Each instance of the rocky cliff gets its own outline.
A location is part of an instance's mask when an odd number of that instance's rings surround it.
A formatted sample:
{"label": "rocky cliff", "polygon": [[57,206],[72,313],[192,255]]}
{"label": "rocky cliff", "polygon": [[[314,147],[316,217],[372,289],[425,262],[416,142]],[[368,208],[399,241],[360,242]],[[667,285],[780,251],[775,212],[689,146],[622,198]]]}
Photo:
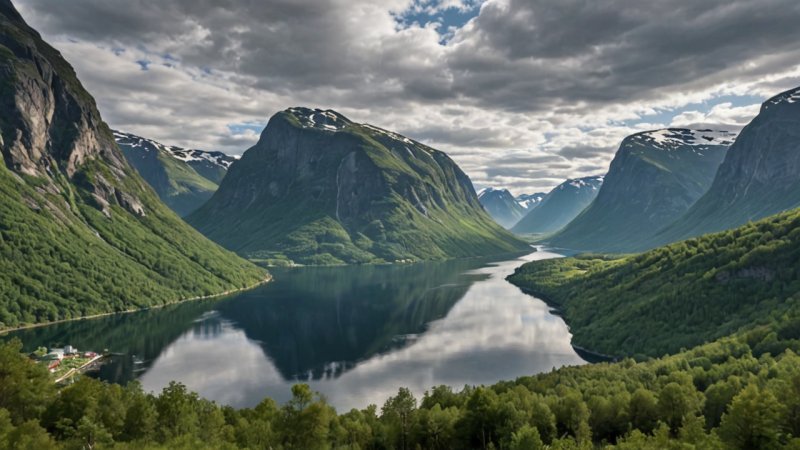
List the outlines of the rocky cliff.
{"label": "rocky cliff", "polygon": [[666,224],[670,223],[687,211],[709,188],[730,144],[734,141],[737,134],[725,131],[680,129],[674,128],[637,133],[624,139],[617,152],[601,189],[592,204],[557,234],[548,240],[551,245],[585,251],[624,252],[640,251],[653,246],[653,235]]}
{"label": "rocky cliff", "polygon": [[494,223],[482,208],[468,178],[446,154],[392,132],[369,125],[355,123],[333,111],[292,108],[272,116],[258,143],[235,163],[210,201],[187,219],[209,237],[226,247],[250,258],[307,264],[331,264],[432,259],[484,255],[526,250],[528,246]]}
{"label": "rocky cliff", "polygon": [[800,87],[782,93],[764,102],[757,117],[743,129],[729,150],[710,188],[683,217],[660,233],[658,239],[661,244],[730,228],[800,206]]}
{"label": "rocky cliff", "polygon": [[0,171],[0,328],[26,323],[48,321],[164,303],[198,295],[205,295],[247,285],[265,277],[263,272],[203,238],[169,211],[129,165],[116,145],[112,133],[102,120],[91,96],[83,88],[70,65],[25,22],[8,0],[0,0],[0,141],[3,160]]}

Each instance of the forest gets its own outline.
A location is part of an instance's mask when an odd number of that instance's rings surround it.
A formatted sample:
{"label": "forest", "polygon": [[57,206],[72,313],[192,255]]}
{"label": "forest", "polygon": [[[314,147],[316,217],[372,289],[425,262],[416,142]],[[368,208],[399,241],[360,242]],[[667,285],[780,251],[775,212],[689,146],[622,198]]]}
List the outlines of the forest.
{"label": "forest", "polygon": [[72,449],[95,448],[143,449],[241,448],[256,449],[423,449],[473,448],[480,449],[580,449],[603,448],[638,449],[800,449],[800,356],[794,351],[800,343],[800,314],[788,314],[780,320],[670,356],[639,363],[629,357],[619,362],[560,368],[551,372],[485,386],[466,386],[458,391],[445,386],[432,387],[419,398],[403,387],[382,405],[339,413],[304,383],[292,387],[293,398],[282,406],[267,397],[254,408],[237,410],[202,399],[178,383],[172,383],[159,393],[146,393],[135,381],[123,387],[84,377],[71,385],[58,390],[46,369],[21,353],[22,343],[15,339],[0,344],[0,449]]}
{"label": "forest", "polygon": [[793,210],[730,230],[680,242],[632,256],[579,255],[575,257],[532,262],[521,266],[508,280],[529,292],[541,297],[560,310],[570,327],[574,344],[601,353],[642,359],[676,353],[683,348],[691,348],[760,324],[775,322],[800,303],[800,210]]}

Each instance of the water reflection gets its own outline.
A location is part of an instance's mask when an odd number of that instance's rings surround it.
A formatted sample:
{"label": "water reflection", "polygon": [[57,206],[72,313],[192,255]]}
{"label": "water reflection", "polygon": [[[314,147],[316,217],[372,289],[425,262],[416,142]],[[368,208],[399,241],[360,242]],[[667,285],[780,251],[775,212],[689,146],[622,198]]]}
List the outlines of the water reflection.
{"label": "water reflection", "polygon": [[492,264],[477,259],[393,267],[312,268],[277,272],[275,283],[221,301],[189,303],[172,308],[82,322],[66,323],[17,333],[28,347],[68,343],[93,350],[105,347],[121,354],[99,374],[102,379],[122,382],[138,377],[146,389],[159,390],[176,379],[208,399],[235,406],[253,406],[266,396],[285,401],[292,383],[308,382],[340,410],[381,403],[402,385],[419,394],[435,385],[486,384],[544,371],[563,365],[584,363],[571,347],[567,326],[542,302],[524,294],[503,279],[525,260],[558,256],[542,251],[523,258]]}

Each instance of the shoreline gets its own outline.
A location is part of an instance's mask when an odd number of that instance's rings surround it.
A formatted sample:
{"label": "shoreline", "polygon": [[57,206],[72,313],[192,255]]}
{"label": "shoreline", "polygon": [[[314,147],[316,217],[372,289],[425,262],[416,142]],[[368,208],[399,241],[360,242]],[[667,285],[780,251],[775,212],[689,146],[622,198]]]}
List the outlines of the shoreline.
{"label": "shoreline", "polygon": [[261,264],[265,260],[259,259],[244,258],[248,261],[264,269],[291,269],[314,268],[332,268],[353,267],[374,266],[378,267],[383,266],[404,266],[429,263],[439,263],[463,260],[481,259],[485,258],[490,259],[498,258],[498,260],[505,260],[506,257],[519,257],[526,256],[539,251],[541,246],[531,244],[531,251],[523,251],[495,254],[457,257],[453,257],[441,259],[423,259],[404,262],[395,261],[378,263],[374,262],[359,264],[352,264],[348,263],[340,264],[311,264],[271,265]]}
{"label": "shoreline", "polygon": [[214,294],[180,299],[176,301],[163,304],[139,308],[90,315],[67,319],[63,319],[19,326],[10,328],[0,329],[0,337],[17,331],[48,326],[56,324],[76,321],[89,320],[120,314],[128,314],[167,307],[193,301],[210,299],[233,294],[250,290],[273,281],[272,274],[268,274],[265,278],[254,284],[241,288],[233,289]]}
{"label": "shoreline", "polygon": [[[588,348],[577,345],[571,342],[570,345],[575,350],[578,355],[591,364],[595,364],[599,362],[619,362],[623,357],[605,354]],[[520,289],[524,293],[542,301],[547,305],[551,313],[562,318],[569,329],[569,324],[564,316],[562,307],[547,296],[527,287],[521,286],[512,282],[507,280],[507,281]],[[587,357],[593,359],[593,361],[588,360]]]}

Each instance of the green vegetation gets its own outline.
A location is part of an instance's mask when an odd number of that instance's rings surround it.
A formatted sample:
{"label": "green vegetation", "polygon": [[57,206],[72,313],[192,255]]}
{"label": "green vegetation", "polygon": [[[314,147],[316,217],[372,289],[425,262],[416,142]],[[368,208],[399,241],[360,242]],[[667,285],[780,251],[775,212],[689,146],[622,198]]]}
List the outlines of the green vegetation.
{"label": "green vegetation", "polygon": [[[607,354],[657,356],[696,346],[759,324],[780,323],[786,312],[800,305],[800,210],[795,210],[735,229],[674,244],[637,255],[613,259],[592,255],[528,263],[517,270],[510,281],[543,297],[559,307],[571,329],[576,345]],[[778,327],[776,333],[796,334],[798,332]]]}
{"label": "green vegetation", "polygon": [[61,194],[42,193],[22,182],[4,167],[0,167],[0,274],[0,329],[10,327],[166,304],[187,298],[217,294],[227,290],[247,287],[264,278],[264,272],[204,239],[153,198],[145,198],[149,207],[144,217],[136,217],[115,204],[108,218],[80,198],[80,190],[65,183]]}
{"label": "green vegetation", "polygon": [[[285,449],[438,449],[443,448],[552,449],[613,448],[632,449],[763,449],[796,448],[800,443],[800,361],[800,339],[779,339],[771,326],[760,326],[750,331],[668,357],[641,363],[628,359],[618,363],[572,367],[484,387],[466,387],[458,393],[445,386],[434,387],[418,400],[406,389],[401,389],[380,408],[372,406],[339,414],[305,384],[292,387],[293,398],[283,406],[267,398],[253,409],[234,410],[202,399],[173,382],[157,395],[144,393],[135,381],[124,387],[83,378],[57,393],[46,370],[20,354],[20,341],[13,340],[0,345],[0,448],[262,448]],[[789,321],[800,330],[800,314]],[[757,348],[775,350],[761,353]]]}
{"label": "green vegetation", "polygon": [[166,208],[138,175],[125,162],[91,96],[82,87],[70,65],[32,29],[26,25],[9,1],[0,3],[0,39],[11,52],[3,52],[0,61],[0,105],[4,112],[0,118],[0,142],[5,142],[0,173],[0,330],[18,326],[159,305],[251,286],[265,278],[265,272],[205,239]]}
{"label": "green vegetation", "polygon": [[166,150],[158,147],[150,141],[131,135],[119,134],[118,144],[127,160],[156,192],[161,200],[180,216],[185,216],[194,211],[208,200],[218,188],[218,183],[225,174],[225,167],[204,160],[188,162],[177,159]]}
{"label": "green vegetation", "polygon": [[199,230],[225,247],[251,259],[276,264],[336,265],[393,262],[400,260],[436,260],[527,251],[530,247],[496,224],[482,208],[468,178],[447,155],[424,145],[366,125],[356,124],[333,112],[328,112],[340,127],[336,132],[301,124],[314,110],[293,109],[276,114],[270,121],[260,142],[233,165],[211,200],[186,219]]}

